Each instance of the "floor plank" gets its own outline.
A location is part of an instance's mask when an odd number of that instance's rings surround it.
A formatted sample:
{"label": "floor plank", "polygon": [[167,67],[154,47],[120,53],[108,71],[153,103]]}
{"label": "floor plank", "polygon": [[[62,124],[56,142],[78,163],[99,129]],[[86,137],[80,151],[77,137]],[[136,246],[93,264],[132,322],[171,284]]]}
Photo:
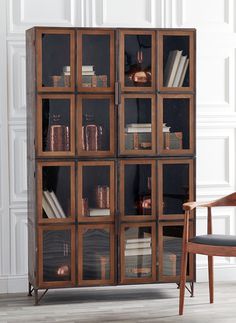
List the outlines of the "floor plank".
{"label": "floor plank", "polygon": [[178,290],[174,284],[145,285],[109,287],[54,290],[50,290],[43,299],[39,306],[33,306],[33,297],[28,297],[24,294],[0,294],[0,323],[17,323],[42,322],[46,323],[61,322],[73,323],[77,322],[82,323],[107,323],[130,322],[128,323],[175,322],[193,323],[202,322],[227,323],[236,321],[236,283],[219,283],[215,284],[215,303],[210,305],[208,294],[208,285],[205,283],[197,283],[195,286],[195,297],[191,299],[186,291],[185,308],[185,312],[183,317],[178,317]]}

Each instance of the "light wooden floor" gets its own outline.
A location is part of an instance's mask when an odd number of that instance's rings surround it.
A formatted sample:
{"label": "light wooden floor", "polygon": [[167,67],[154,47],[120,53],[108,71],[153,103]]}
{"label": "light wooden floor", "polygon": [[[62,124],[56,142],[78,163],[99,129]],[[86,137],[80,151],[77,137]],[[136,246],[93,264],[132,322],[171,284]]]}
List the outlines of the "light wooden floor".
{"label": "light wooden floor", "polygon": [[28,297],[24,294],[0,294],[0,323],[48,322],[77,322],[81,323],[106,322],[112,323],[119,322],[164,322],[183,322],[190,323],[194,322],[209,323],[221,323],[236,322],[236,283],[221,283],[215,284],[215,303],[210,305],[208,299],[208,288],[207,284],[199,283],[195,285],[195,298],[190,298],[186,292],[186,299],[185,314],[182,318],[178,316],[178,291],[175,284],[128,286],[77,289],[69,290],[51,290],[43,299],[40,306],[33,306],[33,297]]}

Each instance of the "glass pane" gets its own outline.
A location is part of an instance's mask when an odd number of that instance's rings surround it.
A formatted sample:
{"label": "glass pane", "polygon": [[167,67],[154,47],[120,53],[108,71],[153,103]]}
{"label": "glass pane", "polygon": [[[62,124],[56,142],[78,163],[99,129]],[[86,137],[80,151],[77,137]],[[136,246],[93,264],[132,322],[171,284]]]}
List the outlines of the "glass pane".
{"label": "glass pane", "polygon": [[82,146],[83,150],[88,151],[106,151],[110,150],[110,99],[101,99],[95,98],[97,99],[82,99],[82,116],[83,120],[82,135]]}
{"label": "glass pane", "polygon": [[182,207],[183,203],[188,202],[189,200],[189,164],[167,164],[163,166],[163,214],[183,214],[184,212]]}
{"label": "glass pane", "polygon": [[110,233],[109,229],[84,229],[83,232],[83,280],[110,280]]}
{"label": "glass pane", "polygon": [[70,139],[71,135],[70,114],[70,99],[42,99],[42,143],[43,151],[70,151]]}
{"label": "glass pane", "polygon": [[125,86],[132,87],[138,86],[139,87],[151,87],[151,64],[152,56],[151,58],[152,39],[152,35],[125,35],[125,43],[124,54],[125,60],[124,64],[125,76]]}
{"label": "glass pane", "polygon": [[110,35],[83,35],[82,38],[83,53],[82,60],[82,87],[110,87]]}
{"label": "glass pane", "polygon": [[151,164],[129,164],[125,166],[125,175],[124,173],[125,187],[124,197],[125,203],[125,215],[133,216],[140,215],[150,215],[152,214],[151,185]]}
{"label": "glass pane", "polygon": [[152,139],[151,135],[152,129],[152,102],[151,98],[126,98],[124,102],[125,106],[124,105],[125,131],[125,150],[152,150]]}
{"label": "glass pane", "polygon": [[43,176],[42,189],[43,187],[42,198],[42,206],[43,218],[57,219],[61,219],[66,218],[71,216],[71,200],[70,177],[70,166],[44,166],[42,170]]}
{"label": "glass pane", "polygon": [[163,78],[164,86],[171,87],[189,87],[189,36],[164,36],[163,41]]}
{"label": "glass pane", "polygon": [[71,234],[70,230],[43,230],[43,279],[45,282],[56,281],[66,281],[71,280]]}
{"label": "glass pane", "polygon": [[111,214],[110,204],[111,204],[110,179],[110,166],[83,166],[83,174],[82,197],[82,215],[85,216],[95,217],[104,216],[110,216]]}
{"label": "glass pane", "polygon": [[[180,275],[181,267],[182,245],[183,226],[164,226],[163,229],[163,275],[171,276],[175,276]],[[187,275],[189,271],[189,269],[188,268],[187,271]]]}
{"label": "glass pane", "polygon": [[189,99],[183,98],[181,99],[164,99],[163,102],[163,148],[168,150],[175,149],[190,149],[189,138]]}
{"label": "glass pane", "polygon": [[152,276],[152,228],[147,226],[148,227],[131,227],[125,229],[125,274],[126,278],[143,278]]}
{"label": "glass pane", "polygon": [[42,87],[71,87],[71,77],[70,54],[70,34],[43,34],[42,37]]}

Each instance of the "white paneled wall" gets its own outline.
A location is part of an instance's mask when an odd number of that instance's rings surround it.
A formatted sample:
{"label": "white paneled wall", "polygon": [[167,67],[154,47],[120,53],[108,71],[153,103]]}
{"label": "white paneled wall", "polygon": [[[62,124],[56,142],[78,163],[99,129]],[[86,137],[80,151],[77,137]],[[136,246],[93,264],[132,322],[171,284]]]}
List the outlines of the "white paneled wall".
{"label": "white paneled wall", "polygon": [[[0,61],[1,65],[0,82],[0,200],[0,292],[12,292],[26,290],[27,282],[27,196],[26,137],[26,111],[25,52],[25,30],[35,25],[62,26],[125,27],[171,27],[176,28],[193,27],[197,28],[197,198],[200,200],[216,198],[236,190],[235,176],[236,130],[236,104],[235,100],[236,72],[236,2],[232,0],[47,0],[1,0],[0,21]],[[218,233],[236,234],[236,214],[234,209],[222,208],[215,211],[215,222],[214,229]],[[224,280],[236,279],[236,263],[234,258],[215,258],[216,278]],[[206,280],[206,258],[197,257],[197,280]],[[206,232],[206,213],[201,209],[198,213],[197,233]]]}

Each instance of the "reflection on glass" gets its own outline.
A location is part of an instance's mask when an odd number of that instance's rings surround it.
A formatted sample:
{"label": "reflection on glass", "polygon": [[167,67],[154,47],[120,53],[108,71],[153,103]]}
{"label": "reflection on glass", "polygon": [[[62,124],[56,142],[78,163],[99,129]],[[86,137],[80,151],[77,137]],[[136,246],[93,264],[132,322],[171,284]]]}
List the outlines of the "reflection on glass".
{"label": "reflection on glass", "polygon": [[184,212],[182,207],[183,203],[188,202],[189,200],[189,164],[167,164],[163,166],[163,214],[183,214]]}
{"label": "reflection on glass", "polygon": [[189,36],[164,36],[163,41],[163,78],[164,86],[169,87],[189,87]]}
{"label": "reflection on glass", "polygon": [[143,278],[152,276],[152,227],[130,227],[125,229],[125,248],[124,252],[125,256],[125,278]]}
{"label": "reflection on glass", "polygon": [[125,72],[125,86],[134,87],[134,86],[143,87],[151,87],[151,59],[152,35],[125,35],[125,46],[124,51],[125,60],[124,64],[125,64],[124,68]]}
{"label": "reflection on glass", "polygon": [[110,35],[88,35],[84,34],[82,37],[82,46],[83,50],[82,57],[82,87],[110,87]]}
{"label": "reflection on glass", "polygon": [[168,99],[163,99],[163,148],[168,150],[175,149],[190,149],[189,138],[189,99],[184,98],[180,99]]}
{"label": "reflection on glass", "polygon": [[62,34],[43,34],[42,37],[42,87],[71,87],[71,78],[70,55],[70,35]]}
{"label": "reflection on glass", "polygon": [[56,281],[66,281],[71,280],[71,234],[70,230],[44,230],[43,233],[43,279],[45,282]]}
{"label": "reflection on glass", "polygon": [[148,150],[152,149],[152,139],[151,135],[152,129],[152,118],[151,116],[152,112],[151,105],[152,103],[150,98],[126,98],[124,102],[125,134],[125,150]]}
{"label": "reflection on glass", "polygon": [[110,280],[110,233],[109,229],[88,229],[83,229],[83,280]]}
{"label": "reflection on glass", "polygon": [[42,99],[42,143],[43,151],[70,151],[70,100],[68,99]]}
{"label": "reflection on glass", "polygon": [[70,187],[70,166],[44,166],[42,171],[43,175],[43,180],[42,184],[43,188],[42,197],[42,204],[43,218],[56,219],[63,219],[71,216],[70,200],[71,196]]}
{"label": "reflection on glass", "polygon": [[110,108],[109,110],[110,103],[110,99],[101,99],[95,98],[97,99],[82,99],[82,115],[83,119],[82,132],[82,146],[83,150],[88,151],[106,151],[110,150]]}
{"label": "reflection on glass", "polygon": [[129,164],[125,166],[125,171],[124,175],[125,185],[124,197],[125,203],[125,215],[135,216],[138,215],[152,215],[151,184],[151,164]]}
{"label": "reflection on glass", "polygon": [[181,226],[164,226],[163,229],[163,275],[172,276],[180,275],[181,265],[182,247],[182,243],[183,227]]}
{"label": "reflection on glass", "polygon": [[95,217],[102,216],[111,216],[110,203],[110,166],[83,166],[83,175],[82,196],[82,215],[85,216]]}

